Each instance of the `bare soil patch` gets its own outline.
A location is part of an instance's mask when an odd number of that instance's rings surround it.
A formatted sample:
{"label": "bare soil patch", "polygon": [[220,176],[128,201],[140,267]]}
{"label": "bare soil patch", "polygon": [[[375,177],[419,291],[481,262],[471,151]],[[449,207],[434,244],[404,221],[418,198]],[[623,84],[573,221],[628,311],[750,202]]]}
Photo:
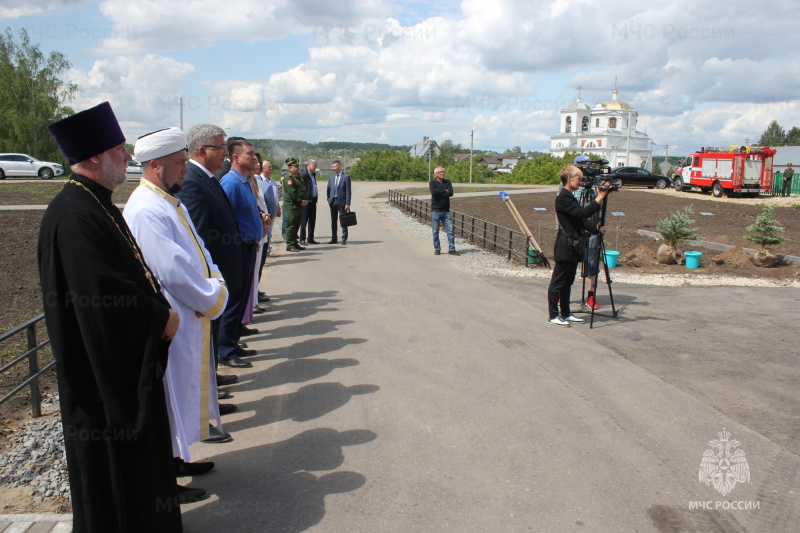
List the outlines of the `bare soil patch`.
{"label": "bare soil patch", "polygon": [[[744,239],[745,228],[753,223],[761,210],[759,203],[767,202],[776,205],[772,216],[786,229],[782,235],[789,240],[773,249],[776,253],[800,256],[800,210],[790,206],[800,200],[791,198],[745,199],[714,199],[704,195],[642,189],[623,189],[611,194],[608,199],[605,243],[608,250],[620,251],[618,268],[621,272],[666,274],[687,272],[684,265],[664,265],[649,261],[643,247],[655,252],[660,244],[658,240],[636,233],[640,229],[655,232],[658,221],[687,206],[691,206],[701,240],[745,248],[758,248],[755,244]],[[693,272],[711,275],[800,280],[800,265],[780,265],[773,268],[761,268],[741,259],[744,250],[724,255],[719,251],[691,246],[685,249],[703,252],[701,267]],[[542,193],[511,194],[512,200],[548,257],[552,257],[555,234],[554,192]],[[454,185],[456,195],[451,200],[452,209],[512,229],[519,230],[505,203],[496,196],[458,198],[459,188]],[[698,212],[711,212],[712,216],[701,216]],[[536,212],[533,208],[546,208],[545,212]],[[624,213],[624,216],[613,216],[611,212]]]}

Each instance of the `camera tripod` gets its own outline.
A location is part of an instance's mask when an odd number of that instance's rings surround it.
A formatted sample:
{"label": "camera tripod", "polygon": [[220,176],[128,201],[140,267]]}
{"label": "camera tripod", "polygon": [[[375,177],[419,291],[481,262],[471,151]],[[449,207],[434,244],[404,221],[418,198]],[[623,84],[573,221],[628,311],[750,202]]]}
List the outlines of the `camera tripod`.
{"label": "camera tripod", "polygon": [[[611,315],[598,313],[599,316],[604,316],[610,318],[618,318],[618,311],[615,307],[612,288],[611,289],[612,280],[610,274],[609,268],[605,260],[605,255],[606,249],[603,232],[598,232],[597,237],[598,241],[598,245],[595,251],[595,266],[602,264],[609,295],[610,303],[612,312]],[[583,280],[582,287],[581,306],[583,310],[586,310],[587,305],[585,297],[586,295],[586,282],[588,275],[588,255],[589,251],[587,248],[587,260],[583,262],[581,274]],[[600,227],[605,226],[606,220],[608,195],[601,202],[600,217]],[[585,204],[589,199],[591,195],[585,194],[591,189],[587,187],[581,199],[581,205]],[[590,307],[590,318],[589,325],[592,329],[595,312],[594,307]],[[598,284],[596,279],[594,288],[597,295]]]}

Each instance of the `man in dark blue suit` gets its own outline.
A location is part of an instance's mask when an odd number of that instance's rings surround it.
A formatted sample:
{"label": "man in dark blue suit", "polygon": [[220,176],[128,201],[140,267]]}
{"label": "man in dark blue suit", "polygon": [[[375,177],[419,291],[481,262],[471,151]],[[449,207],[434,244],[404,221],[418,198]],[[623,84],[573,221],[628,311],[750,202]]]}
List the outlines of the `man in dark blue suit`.
{"label": "man in dark blue suit", "polygon": [[[328,244],[335,244],[337,241],[337,233],[338,219],[339,215],[349,211],[351,202],[351,180],[349,175],[342,172],[342,166],[340,160],[335,160],[332,164],[333,173],[329,179],[327,189],[327,200],[329,204],[331,216],[332,237]],[[345,246],[348,236],[348,228],[343,226],[341,244]]]}
{"label": "man in dark blue suit", "polygon": [[212,326],[216,354],[220,363],[230,367],[252,367],[251,363],[242,360],[237,356],[244,353],[239,346],[240,326],[248,294],[245,286],[242,242],[235,214],[223,189],[213,174],[222,167],[227,153],[224,130],[211,124],[200,124],[192,127],[188,134],[188,148],[191,159],[188,164],[189,170],[185,176],[182,189],[177,195],[185,205],[199,234],[226,282],[229,293],[228,305],[222,315]]}
{"label": "man in dark blue suit", "polygon": [[312,159],[306,162],[306,170],[300,173],[300,179],[306,184],[307,192],[307,203],[303,210],[300,227],[300,245],[303,246],[307,244],[320,244],[314,239],[316,220],[316,216],[318,197],[318,186],[316,177],[317,161]]}

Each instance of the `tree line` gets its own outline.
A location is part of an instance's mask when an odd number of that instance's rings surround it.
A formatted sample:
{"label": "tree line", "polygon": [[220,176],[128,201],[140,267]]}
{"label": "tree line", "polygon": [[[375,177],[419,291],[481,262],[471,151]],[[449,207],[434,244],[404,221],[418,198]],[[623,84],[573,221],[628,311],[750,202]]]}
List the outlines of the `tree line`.
{"label": "tree line", "polygon": [[65,104],[73,99],[77,89],[76,85],[62,81],[59,77],[71,68],[71,64],[61,52],[52,52],[46,57],[37,44],[32,44],[25,28],[20,31],[18,40],[14,39],[11,29],[7,28],[0,36],[0,132],[0,152],[17,152],[29,154],[39,159],[66,163],[55,142],[47,130],[46,126],[75,112]]}
{"label": "tree line", "polygon": [[777,120],[773,120],[761,136],[758,142],[758,146],[767,146],[771,147],[782,146],[795,146],[800,145],[800,128],[796,126],[792,127],[790,130],[786,131],[780,126]]}

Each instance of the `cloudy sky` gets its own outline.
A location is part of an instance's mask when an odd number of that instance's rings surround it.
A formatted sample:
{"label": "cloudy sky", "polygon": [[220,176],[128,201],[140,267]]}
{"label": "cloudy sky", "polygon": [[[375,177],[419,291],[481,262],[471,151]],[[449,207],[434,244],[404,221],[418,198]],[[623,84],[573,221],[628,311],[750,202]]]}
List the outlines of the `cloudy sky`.
{"label": "cloudy sky", "polygon": [[702,146],[755,142],[771,120],[777,119],[785,129],[800,124],[800,64],[800,2],[780,0],[761,7],[749,1],[684,0],[668,2],[569,0],[449,0],[425,1],[373,0],[50,0],[0,1],[2,26],[26,30],[44,51],[59,50],[74,64],[67,77],[80,88],[73,106],[77,111],[109,99],[129,138],[180,122],[179,98],[184,98],[184,127],[200,122],[215,122],[231,134],[261,138],[413,144],[425,136],[469,145],[470,131],[474,130],[476,148],[502,150],[516,145],[525,150],[546,150],[558,128],[559,110],[574,102],[580,85],[584,104],[609,100],[616,81],[620,96],[639,111],[639,130],[646,130],[662,154],[666,144],[676,156]]}

